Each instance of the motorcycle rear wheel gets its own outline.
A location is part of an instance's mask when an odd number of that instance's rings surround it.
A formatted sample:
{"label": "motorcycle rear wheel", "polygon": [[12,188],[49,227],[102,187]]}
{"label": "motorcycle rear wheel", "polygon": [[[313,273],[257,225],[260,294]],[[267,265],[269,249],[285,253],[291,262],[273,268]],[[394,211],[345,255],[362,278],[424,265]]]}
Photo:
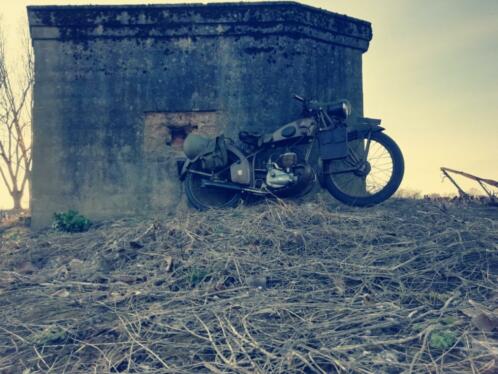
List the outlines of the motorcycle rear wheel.
{"label": "motorcycle rear wheel", "polygon": [[[194,173],[188,172],[184,182],[185,190],[188,201],[191,206],[198,210],[203,211],[211,209],[217,209],[232,208],[238,205],[241,199],[241,191],[214,187],[202,187],[202,180],[211,180],[208,177]],[[228,167],[218,175],[218,179],[229,181],[230,179],[230,168]],[[238,159],[236,155],[229,151],[228,156],[230,165]],[[199,165],[195,163],[191,168],[195,170],[200,170]]]}
{"label": "motorcycle rear wheel", "polygon": [[400,149],[393,139],[381,132],[371,134],[371,141],[366,163],[358,170],[345,173],[337,173],[359,163],[358,159],[361,153],[365,151],[366,138],[362,136],[351,139],[350,147],[347,158],[343,160],[330,160],[324,162],[324,178],[325,186],[332,196],[346,205],[361,207],[366,207],[376,205],[390,198],[400,186],[404,173],[404,160]]}

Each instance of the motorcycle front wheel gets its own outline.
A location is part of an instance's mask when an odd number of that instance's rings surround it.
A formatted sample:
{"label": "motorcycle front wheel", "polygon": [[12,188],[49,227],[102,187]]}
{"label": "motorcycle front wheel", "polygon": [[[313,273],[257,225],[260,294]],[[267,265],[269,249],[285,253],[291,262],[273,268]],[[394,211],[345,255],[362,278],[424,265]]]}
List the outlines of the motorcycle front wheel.
{"label": "motorcycle front wheel", "polygon": [[345,159],[324,161],[324,180],[325,186],[332,196],[346,205],[363,207],[376,205],[390,198],[396,191],[400,185],[404,174],[404,160],[400,149],[393,139],[381,132],[371,133],[370,144],[367,148],[368,138],[363,136],[357,136],[349,140],[349,146],[348,155]]}
{"label": "motorcycle front wheel", "polygon": [[[203,180],[210,181],[209,177],[191,172],[189,170],[184,182],[185,190],[188,201],[193,208],[203,211],[210,209],[215,209],[232,208],[238,205],[241,199],[241,195],[240,191],[215,187],[211,187],[203,186]],[[217,181],[222,182],[230,182],[230,169],[228,166],[217,175]],[[238,160],[236,155],[229,151],[228,154],[230,164]],[[192,165],[192,169],[202,171],[197,164]]]}

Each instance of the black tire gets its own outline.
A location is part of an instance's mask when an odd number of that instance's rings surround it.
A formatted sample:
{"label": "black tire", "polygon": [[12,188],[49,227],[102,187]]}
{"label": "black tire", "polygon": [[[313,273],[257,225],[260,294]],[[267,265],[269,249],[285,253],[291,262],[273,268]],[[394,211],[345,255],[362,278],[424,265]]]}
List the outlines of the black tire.
{"label": "black tire", "polygon": [[[373,206],[386,200],[392,196],[400,186],[404,173],[404,160],[400,149],[393,139],[381,132],[376,132],[371,135],[371,145],[378,144],[379,148],[383,148],[387,154],[386,159],[390,159],[392,166],[390,174],[385,181],[381,182],[379,188],[369,190],[367,178],[372,175],[375,167],[371,167],[371,155],[375,155],[375,151],[371,148],[368,155],[369,166],[372,170],[365,176],[360,176],[353,172],[340,174],[334,174],[334,171],[340,170],[341,165],[349,165],[354,163],[353,158],[354,151],[351,147],[349,153],[347,160],[336,160],[324,161],[324,180],[325,186],[332,196],[346,205],[361,207]],[[349,139],[353,148],[355,143],[358,147],[358,143],[353,140],[367,140],[362,136]],[[349,177],[350,183],[346,183]],[[380,169],[384,173],[384,169]]]}
{"label": "black tire", "polygon": [[[203,211],[210,209],[217,209],[232,208],[237,206],[241,199],[241,191],[211,187],[202,187],[201,184],[203,179],[210,179],[206,177],[198,174],[188,172],[184,182],[185,190],[188,201],[191,206],[198,210]],[[236,155],[230,152],[229,153],[229,162],[232,163],[238,159]],[[230,171],[229,168],[223,172],[221,176],[229,180]],[[196,169],[197,165],[193,164],[191,168]]]}

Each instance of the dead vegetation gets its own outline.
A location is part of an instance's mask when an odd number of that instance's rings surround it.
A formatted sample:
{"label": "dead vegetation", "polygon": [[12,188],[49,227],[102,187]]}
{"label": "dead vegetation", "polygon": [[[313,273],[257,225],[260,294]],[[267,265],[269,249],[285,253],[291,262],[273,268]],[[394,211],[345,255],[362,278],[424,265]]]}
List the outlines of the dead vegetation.
{"label": "dead vegetation", "polygon": [[0,373],[195,373],[496,373],[498,369],[498,250],[497,209],[474,202],[459,202],[395,199],[379,207],[359,210],[333,206],[328,201],[318,200],[301,205],[273,203],[233,210],[202,213],[190,212],[147,222],[121,221],[102,224],[86,233],[68,234],[49,232],[33,235],[21,229],[5,231],[1,240],[0,275]]}

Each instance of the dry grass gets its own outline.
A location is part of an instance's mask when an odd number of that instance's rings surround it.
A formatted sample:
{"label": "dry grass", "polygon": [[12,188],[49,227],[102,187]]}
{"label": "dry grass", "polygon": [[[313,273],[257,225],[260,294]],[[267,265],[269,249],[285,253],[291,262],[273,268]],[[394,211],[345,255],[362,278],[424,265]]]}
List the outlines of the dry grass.
{"label": "dry grass", "polygon": [[107,223],[82,234],[43,233],[33,236],[23,230],[3,233],[0,263],[0,373],[29,373],[203,373],[495,373],[498,369],[498,312],[498,209],[474,203],[394,199],[382,206],[362,210],[333,206],[326,200],[317,200],[300,205],[269,203],[229,211],[191,212],[146,222],[121,221]]}

